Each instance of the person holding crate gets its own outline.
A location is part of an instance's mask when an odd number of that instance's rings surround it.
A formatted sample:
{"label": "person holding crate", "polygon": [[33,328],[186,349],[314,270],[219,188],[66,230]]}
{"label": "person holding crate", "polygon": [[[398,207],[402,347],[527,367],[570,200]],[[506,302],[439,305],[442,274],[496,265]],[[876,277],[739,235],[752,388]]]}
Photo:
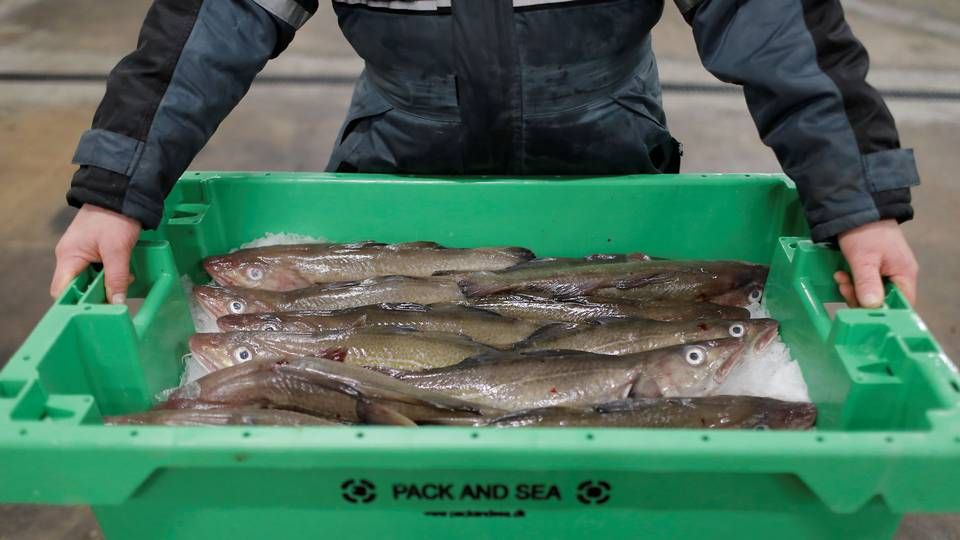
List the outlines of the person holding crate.
{"label": "person holding crate", "polygon": [[[328,166],[329,171],[423,174],[586,175],[678,173],[683,149],[667,129],[650,31],[662,15],[664,0],[332,0],[342,31],[366,64]],[[796,182],[814,241],[836,242],[850,264],[853,278],[841,271],[834,277],[848,304],[875,307],[883,302],[882,278],[888,278],[915,302],[918,265],[898,224],[913,217],[910,188],[920,183],[913,152],[901,147],[894,121],[878,92],[867,83],[868,55],[847,24],[839,0],[674,0],[690,25],[704,66],[720,80],[741,85],[762,140],[774,150],[785,172]],[[80,210],[56,247],[57,265],[50,292],[56,297],[89,263],[103,262],[108,300],[125,302],[131,252],[142,228],[155,228],[162,220],[164,198],[224,118],[244,96],[259,71],[288,46],[298,29],[318,10],[318,0],[155,0],[145,19],[137,48],[112,71],[91,129],[82,136],[73,161],[79,165],[66,199]]]}

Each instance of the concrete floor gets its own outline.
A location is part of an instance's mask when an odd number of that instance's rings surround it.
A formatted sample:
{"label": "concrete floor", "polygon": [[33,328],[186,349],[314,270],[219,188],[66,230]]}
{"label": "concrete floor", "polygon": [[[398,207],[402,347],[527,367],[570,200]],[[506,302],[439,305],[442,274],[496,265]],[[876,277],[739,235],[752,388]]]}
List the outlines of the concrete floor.
{"label": "concrete floor", "polygon": [[[53,266],[52,247],[73,214],[62,202],[73,168],[69,163],[78,135],[87,127],[104,88],[99,84],[0,84],[0,262],[8,275],[0,284],[0,366],[16,348],[49,305],[46,289]],[[924,185],[915,191],[917,219],[905,227],[923,268],[919,310],[949,355],[960,359],[958,280],[960,265],[955,237],[960,228],[960,185],[954,178],[960,167],[960,102],[890,101],[906,146],[916,148]],[[262,86],[256,86],[196,160],[194,169],[283,170],[321,170],[350,97],[350,88],[342,85]],[[0,0],[0,71],[104,72],[133,46],[148,0],[106,1],[102,0]],[[850,22],[873,55],[874,70],[870,79],[883,88],[921,88],[947,90],[960,89],[960,15],[955,0],[847,0]],[[740,96],[734,95],[667,94],[664,99],[673,133],[687,148],[683,171],[779,171],[771,152],[761,145]],[[267,73],[354,74],[362,67],[338,32],[332,10],[325,6],[298,36],[290,50],[267,68]],[[0,540],[101,538],[88,508],[0,506]],[[667,15],[654,35],[664,81],[672,82],[713,82],[699,65],[688,29],[668,3]],[[960,539],[960,516],[908,516],[897,539]]]}

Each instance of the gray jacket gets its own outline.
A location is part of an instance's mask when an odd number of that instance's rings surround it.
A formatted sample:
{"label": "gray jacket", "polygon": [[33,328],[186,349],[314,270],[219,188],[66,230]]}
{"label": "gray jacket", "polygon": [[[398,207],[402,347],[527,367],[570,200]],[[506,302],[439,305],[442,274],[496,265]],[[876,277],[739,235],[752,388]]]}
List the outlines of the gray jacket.
{"label": "gray jacket", "polygon": [[[332,171],[426,174],[591,175],[678,172],[682,147],[669,133],[660,98],[660,86],[649,34],[663,12],[663,0],[333,0],[342,31],[366,64],[327,168]],[[830,240],[843,231],[880,219],[911,219],[910,186],[920,183],[912,152],[901,148],[893,119],[877,91],[866,83],[867,53],[851,32],[838,0],[676,0],[691,27],[704,66],[721,80],[741,85],[763,141],[773,149],[787,174],[796,182],[815,240]],[[74,160],[79,166],[67,198],[74,206],[90,203],[124,213],[152,229],[162,220],[164,197],[270,58],[279,55],[317,8],[317,0],[155,0],[145,21],[138,48],[113,69],[92,129],[83,134]]]}

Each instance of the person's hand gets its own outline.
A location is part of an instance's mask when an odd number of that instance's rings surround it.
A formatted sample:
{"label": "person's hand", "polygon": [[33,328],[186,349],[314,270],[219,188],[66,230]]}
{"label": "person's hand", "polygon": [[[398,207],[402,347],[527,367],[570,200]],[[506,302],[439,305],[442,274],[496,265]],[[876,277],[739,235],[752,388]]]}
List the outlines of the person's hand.
{"label": "person's hand", "polygon": [[882,278],[887,277],[901,290],[911,304],[915,304],[916,300],[918,265],[910,248],[896,220],[885,220],[860,226],[839,235],[839,246],[850,266],[853,278],[843,271],[835,272],[834,277],[845,300],[852,307],[864,306],[869,308],[882,307],[885,295]]}
{"label": "person's hand", "polygon": [[85,203],[79,211],[57,245],[55,251],[57,262],[50,289],[51,295],[56,299],[75,277],[91,263],[103,263],[105,274],[106,297],[112,305],[125,303],[127,288],[132,281],[129,269],[130,256],[142,228],[138,221],[112,211]]}

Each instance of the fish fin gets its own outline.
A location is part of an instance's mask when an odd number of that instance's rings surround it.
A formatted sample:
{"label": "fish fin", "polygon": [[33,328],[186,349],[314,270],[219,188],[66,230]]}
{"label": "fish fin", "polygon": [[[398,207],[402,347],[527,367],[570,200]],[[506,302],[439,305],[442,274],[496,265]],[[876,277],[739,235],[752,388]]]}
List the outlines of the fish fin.
{"label": "fish fin", "polygon": [[348,354],[348,348],[339,347],[335,348],[326,349],[322,351],[319,357],[338,362],[344,362]]}
{"label": "fish fin", "polygon": [[634,252],[626,254],[627,261],[647,261],[654,260],[654,258],[647,254],[642,252]]}
{"label": "fish fin", "polygon": [[464,308],[463,309],[479,315],[487,317],[491,319],[504,319],[508,317],[490,310],[474,306],[469,306],[465,305],[460,307]]}
{"label": "fish fin", "polygon": [[446,249],[445,247],[435,242],[431,241],[415,241],[411,242],[406,242],[394,244],[392,247],[421,248],[442,249]]}
{"label": "fish fin", "polygon": [[353,250],[370,247],[380,246],[384,246],[388,245],[388,244],[372,240],[365,240],[348,243],[338,244],[335,249],[340,249]]}
{"label": "fish fin", "polygon": [[504,247],[496,248],[496,250],[502,253],[522,259],[525,261],[535,260],[535,256],[534,252],[527,248],[515,246]]}
{"label": "fish fin", "polygon": [[545,325],[539,328],[523,340],[515,344],[514,348],[518,350],[527,347],[535,345],[536,341],[557,337],[590,324],[591,323],[572,323],[560,322]]}
{"label": "fish fin", "polygon": [[365,328],[367,324],[367,320],[368,316],[366,314],[362,314],[349,324],[346,328],[348,330],[353,330],[363,328]]}
{"label": "fish fin", "polygon": [[484,352],[468,357],[451,367],[467,367],[481,365],[499,359],[504,355],[504,351],[494,350]]}
{"label": "fish fin", "polygon": [[599,253],[589,255],[583,258],[584,261],[597,262],[625,262],[629,256],[621,254],[613,254]]}
{"label": "fish fin", "polygon": [[357,286],[363,283],[363,281],[357,280],[353,280],[349,281],[341,281],[325,283],[316,286],[326,290],[340,289],[352,287]]}
{"label": "fish fin", "polygon": [[378,425],[411,426],[417,426],[415,422],[406,416],[384,405],[363,398],[359,398],[356,403],[356,411],[357,415],[364,423]]}
{"label": "fish fin", "polygon": [[382,303],[378,306],[384,310],[390,311],[411,312],[419,312],[424,313],[428,312],[432,309],[424,304],[414,303]]}
{"label": "fish fin", "polygon": [[476,281],[476,278],[491,274],[487,272],[483,272],[478,274],[473,274],[457,281],[462,293],[468,297],[488,296],[511,289],[509,286],[493,283],[486,284]]}
{"label": "fish fin", "polygon": [[620,289],[630,289],[644,287],[671,281],[677,277],[677,272],[662,272],[658,273],[627,278],[619,280],[614,283],[615,288]]}

